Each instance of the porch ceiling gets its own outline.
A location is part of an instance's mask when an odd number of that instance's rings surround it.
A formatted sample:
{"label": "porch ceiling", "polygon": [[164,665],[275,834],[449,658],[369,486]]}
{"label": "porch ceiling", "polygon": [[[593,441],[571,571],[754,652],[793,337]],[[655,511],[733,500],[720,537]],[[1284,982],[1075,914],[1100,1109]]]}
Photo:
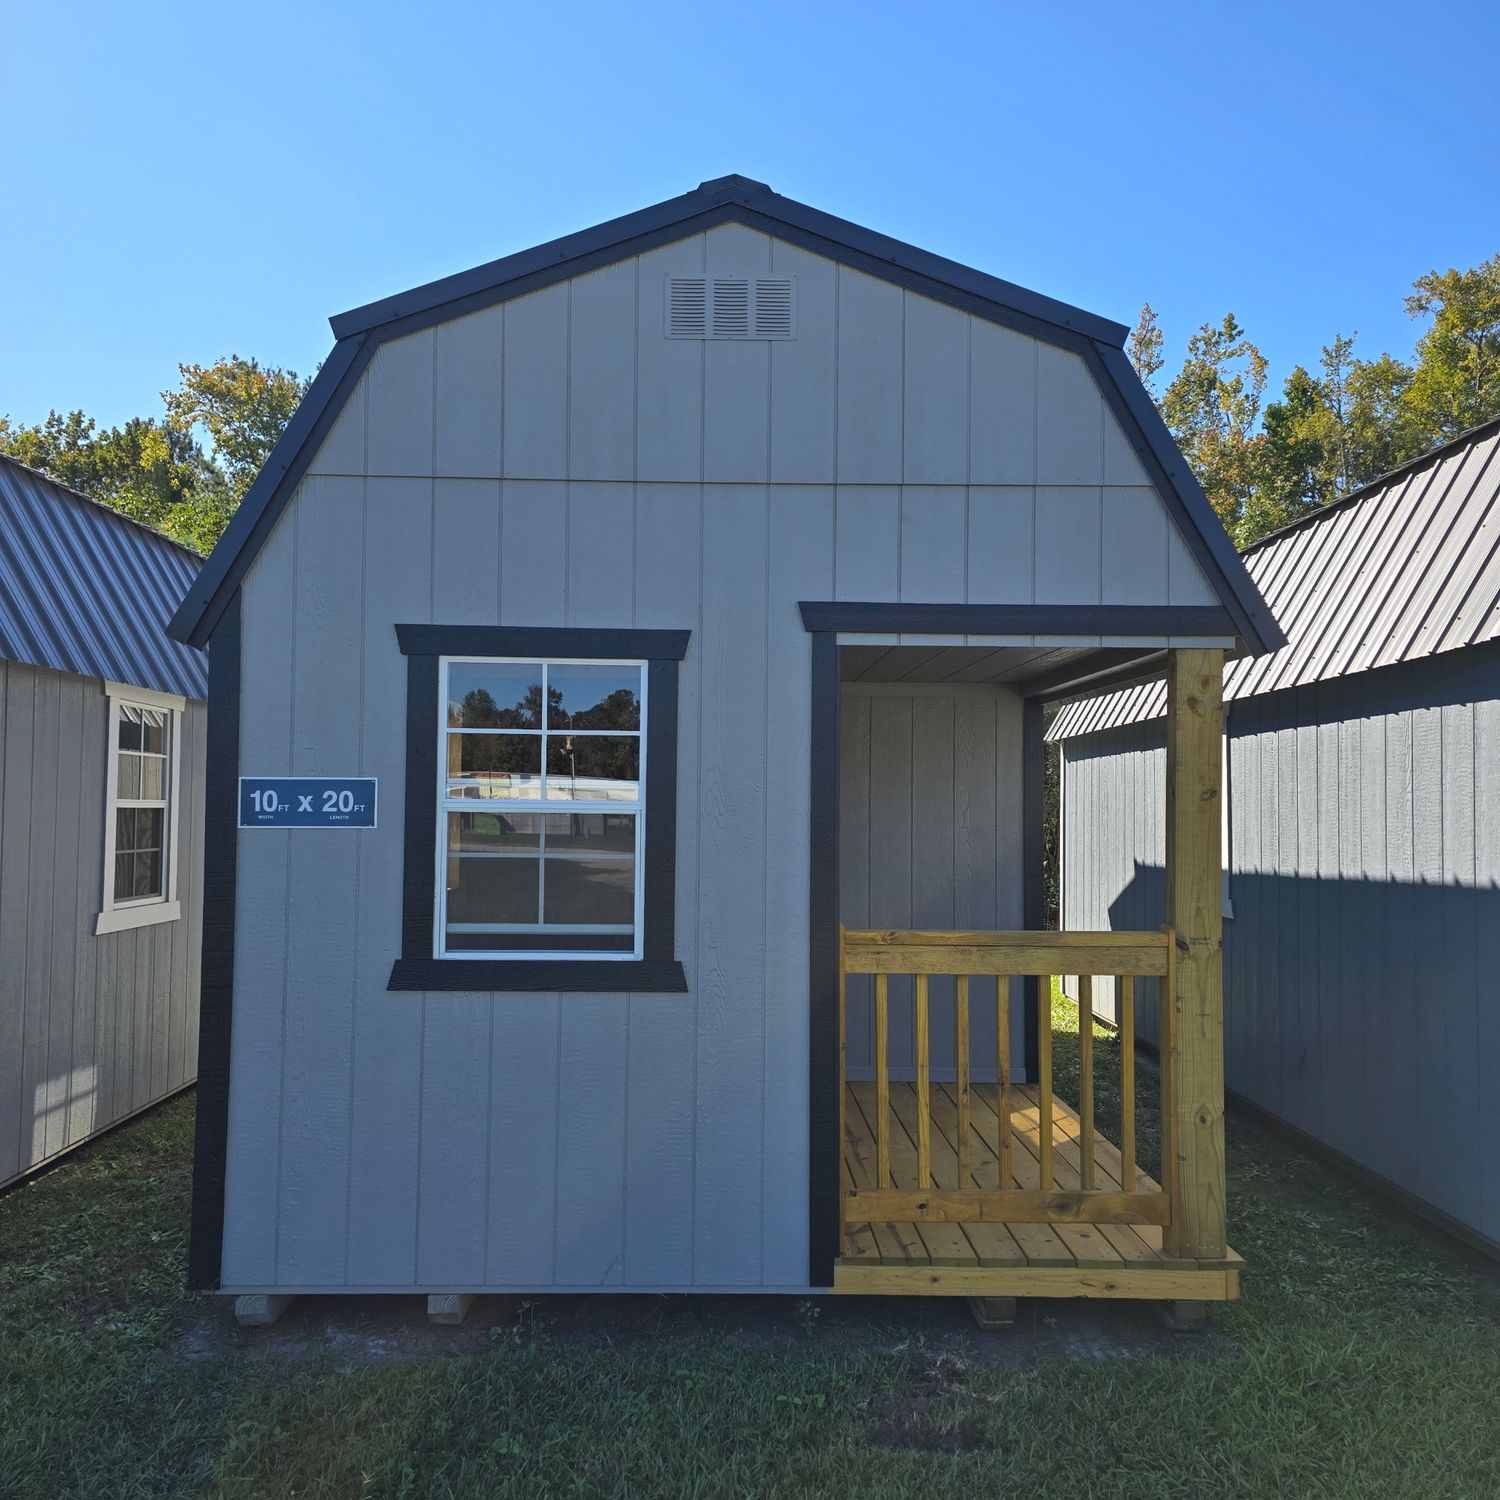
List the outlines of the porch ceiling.
{"label": "porch ceiling", "polygon": [[840,648],[842,682],[926,684],[1002,684],[1049,698],[1070,680],[1075,665],[1080,678],[1105,670],[1114,673],[1131,666],[1143,676],[1160,675],[1163,653],[1138,649],[1109,651],[1091,647],[886,645],[845,645]]}

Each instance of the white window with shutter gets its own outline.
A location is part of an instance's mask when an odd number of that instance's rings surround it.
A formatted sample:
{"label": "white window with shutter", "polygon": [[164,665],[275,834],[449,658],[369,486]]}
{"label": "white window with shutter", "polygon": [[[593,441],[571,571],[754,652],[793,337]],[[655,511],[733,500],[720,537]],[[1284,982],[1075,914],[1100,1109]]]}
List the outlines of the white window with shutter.
{"label": "white window with shutter", "polygon": [[183,698],[110,682],[104,685],[109,704],[103,887],[95,935],[179,919],[176,842]]}

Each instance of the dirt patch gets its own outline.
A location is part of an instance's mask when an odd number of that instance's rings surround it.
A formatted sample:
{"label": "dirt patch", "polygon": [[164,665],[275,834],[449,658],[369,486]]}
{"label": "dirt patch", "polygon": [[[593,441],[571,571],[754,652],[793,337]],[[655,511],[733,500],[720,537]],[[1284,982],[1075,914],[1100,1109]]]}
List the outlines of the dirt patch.
{"label": "dirt patch", "polygon": [[869,1399],[864,1408],[868,1423],[864,1441],[871,1447],[957,1454],[1000,1446],[985,1422],[985,1411],[994,1404],[992,1399],[975,1394],[969,1387],[969,1362],[945,1352],[934,1357],[919,1357],[912,1361],[916,1389],[887,1393]]}

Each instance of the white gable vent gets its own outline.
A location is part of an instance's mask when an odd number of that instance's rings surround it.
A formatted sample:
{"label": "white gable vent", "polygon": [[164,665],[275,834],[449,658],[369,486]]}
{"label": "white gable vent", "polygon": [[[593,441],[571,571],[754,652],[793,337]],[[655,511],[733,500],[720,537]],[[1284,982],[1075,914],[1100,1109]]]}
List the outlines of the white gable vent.
{"label": "white gable vent", "polygon": [[671,275],[666,278],[666,332],[668,337],[694,339],[781,339],[795,336],[795,279],[786,277],[692,276]]}

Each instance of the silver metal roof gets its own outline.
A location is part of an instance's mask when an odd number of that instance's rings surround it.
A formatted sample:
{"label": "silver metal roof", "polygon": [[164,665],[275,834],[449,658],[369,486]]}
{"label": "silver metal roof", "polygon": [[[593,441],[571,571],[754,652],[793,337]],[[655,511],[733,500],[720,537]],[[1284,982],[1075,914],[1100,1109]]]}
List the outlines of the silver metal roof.
{"label": "silver metal roof", "polygon": [[202,566],[202,559],[176,542],[0,454],[0,658],[204,700],[207,693],[206,655],[168,638],[164,629]]}
{"label": "silver metal roof", "polygon": [[[1286,634],[1287,644],[1264,656],[1235,660],[1225,671],[1225,702],[1431,656],[1500,638],[1500,421],[1498,417],[1244,550],[1248,571]],[[1160,717],[1165,713],[1165,685],[1157,681],[1065,705],[1047,733],[1054,741]]]}

